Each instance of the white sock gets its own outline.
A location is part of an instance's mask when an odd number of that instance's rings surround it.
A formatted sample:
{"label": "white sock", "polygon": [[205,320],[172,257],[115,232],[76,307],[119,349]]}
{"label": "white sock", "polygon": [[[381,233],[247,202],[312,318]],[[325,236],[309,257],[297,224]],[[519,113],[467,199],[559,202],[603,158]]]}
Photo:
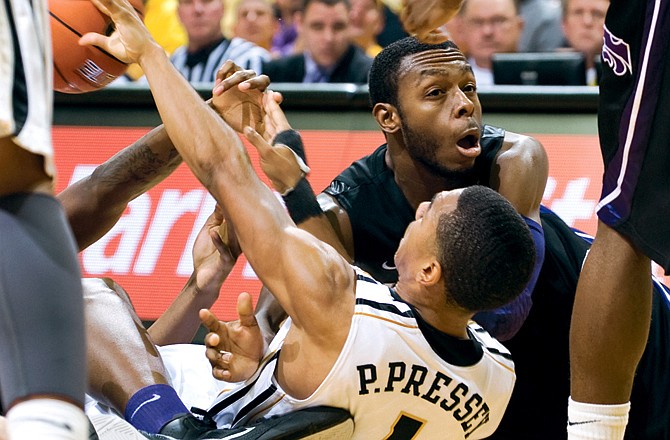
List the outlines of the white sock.
{"label": "white sock", "polygon": [[9,440],[87,440],[89,434],[88,421],[82,409],[70,403],[60,400],[44,398],[23,401],[13,406],[7,413],[7,424]]}
{"label": "white sock", "polygon": [[568,422],[567,431],[569,440],[623,440],[630,409],[630,402],[612,405],[582,403],[574,401],[570,396],[568,406]]}

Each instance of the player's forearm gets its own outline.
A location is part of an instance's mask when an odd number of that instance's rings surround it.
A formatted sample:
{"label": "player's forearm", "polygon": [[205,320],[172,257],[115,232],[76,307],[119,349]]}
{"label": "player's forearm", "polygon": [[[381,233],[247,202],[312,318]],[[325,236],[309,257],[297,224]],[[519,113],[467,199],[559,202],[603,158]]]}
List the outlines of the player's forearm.
{"label": "player's forearm", "polygon": [[227,124],[223,123],[217,115],[200,97],[186,80],[172,66],[163,50],[155,46],[142,57],[141,65],[149,82],[154,99],[169,136],[175,146],[196,176],[213,193],[218,190],[212,187],[213,170],[232,159],[232,155],[239,156],[243,147],[236,133]]}
{"label": "player's forearm", "polygon": [[97,167],[92,174],[71,185],[60,193],[58,197],[64,207],[80,249],[82,250],[96,241],[111,229],[123,213],[128,203],[161,182],[175,170],[181,162],[181,158],[178,154],[164,129],[159,126]]}
{"label": "player's forearm", "polygon": [[179,295],[175,299],[168,308],[151,326],[148,331],[157,345],[165,345],[181,343],[191,343],[201,324],[197,312],[203,308],[210,309],[218,297],[221,284],[218,285],[218,289],[214,286],[206,291],[198,290],[195,274],[189,279]]}
{"label": "player's forearm", "polygon": [[185,162],[222,207],[234,226],[240,243],[249,261],[264,282],[269,278],[275,282],[280,279],[276,256],[285,241],[285,228],[294,225],[271,191],[260,180],[252,168],[248,154],[237,134],[205,103],[190,85],[172,66],[162,49],[153,48],[141,58],[141,65],[148,79],[157,107],[169,136]]}

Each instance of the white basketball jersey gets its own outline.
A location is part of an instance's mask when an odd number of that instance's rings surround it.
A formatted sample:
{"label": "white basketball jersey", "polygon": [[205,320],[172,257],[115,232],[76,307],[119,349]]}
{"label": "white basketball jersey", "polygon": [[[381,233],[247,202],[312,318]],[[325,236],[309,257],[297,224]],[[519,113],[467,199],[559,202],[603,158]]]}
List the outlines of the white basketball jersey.
{"label": "white basketball jersey", "polygon": [[[281,414],[306,406],[325,405],[347,409],[353,415],[355,423],[354,439],[480,439],[491,435],[499,424],[511,395],[516,376],[509,352],[473,321],[469,325],[470,340],[464,341],[440,333],[417,320],[415,312],[386,286],[376,282],[363,273],[359,273],[356,288],[356,306],[348,337],[338,359],[322,384],[309,398],[302,400],[295,399],[285,393],[274,377],[275,367],[290,321],[285,324],[271,345],[263,366],[250,380],[220,395],[210,411],[220,427],[243,424],[259,417]],[[432,335],[429,343],[422,329]]]}
{"label": "white basketball jersey", "polygon": [[55,173],[51,133],[53,98],[53,74],[51,37],[46,0],[0,0],[0,137],[12,136],[15,143],[21,147],[45,158],[45,171],[52,177]]}

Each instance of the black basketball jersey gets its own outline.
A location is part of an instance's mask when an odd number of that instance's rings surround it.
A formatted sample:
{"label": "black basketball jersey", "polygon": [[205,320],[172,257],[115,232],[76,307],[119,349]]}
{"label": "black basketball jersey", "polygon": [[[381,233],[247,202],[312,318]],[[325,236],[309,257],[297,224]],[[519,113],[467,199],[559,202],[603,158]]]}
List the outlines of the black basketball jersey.
{"label": "black basketball jersey", "polygon": [[[543,207],[540,214],[545,238],[545,259],[532,296],[533,303],[530,313],[518,333],[504,344],[510,349],[516,366],[517,380],[512,397],[500,426],[490,439],[529,440],[567,439],[567,405],[569,393],[569,357],[568,346],[570,319],[580,270],[590,243],[589,238],[574,231],[553,212]],[[370,155],[354,163],[337,177],[324,192],[334,197],[347,213],[351,222],[354,241],[355,263],[383,282],[397,282],[397,273],[393,265],[394,254],[407,226],[414,218],[414,211],[396,184],[393,173],[384,162],[387,145],[383,145]],[[666,288],[655,282],[654,307],[650,337],[635,380],[630,417],[626,439],[670,439],[670,358],[667,341],[670,334],[670,299]],[[481,142],[482,152],[476,163],[479,183],[488,186],[491,168],[503,142],[505,130],[485,125]]]}
{"label": "black basketball jersey", "polygon": [[[388,168],[384,159],[388,147],[385,143],[371,154],[355,162],[331,182],[324,192],[334,197],[347,213],[351,222],[354,245],[354,263],[372,275],[376,279],[385,283],[397,282],[398,275],[394,263],[394,255],[408,225],[414,220],[415,212],[394,180],[393,171]],[[484,125],[480,142],[482,151],[475,163],[479,184],[488,186],[491,167],[496,156],[502,145],[505,133],[503,129]]]}

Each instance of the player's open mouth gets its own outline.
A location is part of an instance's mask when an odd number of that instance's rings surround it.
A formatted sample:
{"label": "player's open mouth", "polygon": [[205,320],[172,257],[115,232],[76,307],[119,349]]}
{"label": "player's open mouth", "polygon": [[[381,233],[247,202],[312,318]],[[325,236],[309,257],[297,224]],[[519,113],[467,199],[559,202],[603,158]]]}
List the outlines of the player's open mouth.
{"label": "player's open mouth", "polygon": [[468,135],[458,141],[457,144],[460,147],[465,149],[469,149],[474,147],[477,146],[478,142],[478,138],[474,135]]}
{"label": "player's open mouth", "polygon": [[478,134],[469,134],[457,141],[457,145],[461,153],[462,154],[469,157],[475,157],[479,155],[481,151],[481,148],[479,144],[479,138]]}

